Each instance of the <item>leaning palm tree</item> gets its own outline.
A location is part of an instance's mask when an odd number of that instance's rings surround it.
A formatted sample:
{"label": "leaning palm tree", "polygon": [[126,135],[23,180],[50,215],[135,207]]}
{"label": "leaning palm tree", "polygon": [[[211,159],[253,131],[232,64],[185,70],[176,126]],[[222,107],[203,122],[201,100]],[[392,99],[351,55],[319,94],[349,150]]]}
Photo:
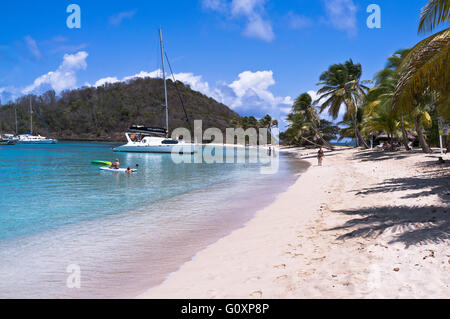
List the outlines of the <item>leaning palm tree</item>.
{"label": "leaning palm tree", "polygon": [[329,114],[336,120],[343,104],[346,108],[346,118],[353,120],[354,129],[357,140],[357,144],[368,148],[367,143],[361,134],[357,126],[357,114],[362,101],[367,94],[369,88],[364,84],[372,81],[361,81],[362,69],[361,64],[355,64],[351,59],[343,64],[335,64],[329,67],[327,71],[323,72],[320,78],[321,82],[317,85],[322,85],[322,88],[317,92],[320,96],[317,102],[326,99],[321,105],[320,112],[328,109]]}
{"label": "leaning palm tree", "polygon": [[300,113],[293,112],[287,115],[287,119],[289,126],[288,130],[293,139],[294,143],[300,145],[300,139],[308,144],[317,146],[322,147],[323,146],[313,141],[315,134],[310,124],[304,114]]}
{"label": "leaning palm tree", "polygon": [[320,118],[316,110],[313,105],[313,101],[311,96],[307,93],[303,93],[298,97],[294,103],[293,108],[293,112],[297,114],[301,114],[304,121],[304,125],[309,126],[310,131],[314,132],[314,137],[319,140],[320,140],[323,145],[330,150],[334,149],[330,143],[325,140],[319,129],[320,123]]}
{"label": "leaning palm tree", "polygon": [[[396,104],[400,107],[405,107],[407,112],[417,107],[417,97],[420,97],[428,88],[435,93],[439,112],[443,118],[450,118],[450,81],[448,80],[450,71],[449,63],[450,57],[450,28],[447,28],[425,39],[417,44],[405,58],[400,67],[400,78],[395,93],[395,98]],[[449,24],[450,20],[450,0],[430,0],[426,6],[422,10],[419,28],[419,33],[431,32],[441,25]]]}

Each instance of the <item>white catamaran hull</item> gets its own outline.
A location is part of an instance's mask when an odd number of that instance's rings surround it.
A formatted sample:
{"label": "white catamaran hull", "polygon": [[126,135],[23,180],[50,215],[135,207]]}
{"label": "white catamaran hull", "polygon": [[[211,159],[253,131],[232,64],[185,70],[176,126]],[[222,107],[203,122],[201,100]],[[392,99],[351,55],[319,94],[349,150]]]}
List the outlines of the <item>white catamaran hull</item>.
{"label": "white catamaran hull", "polygon": [[148,153],[152,153],[169,154],[173,153],[182,154],[192,154],[196,153],[196,145],[192,144],[167,145],[135,145],[137,144],[129,145],[127,144],[114,149],[115,152]]}
{"label": "white catamaran hull", "polygon": [[54,140],[43,140],[41,141],[18,141],[17,144],[36,145],[37,144],[56,144],[58,143]]}

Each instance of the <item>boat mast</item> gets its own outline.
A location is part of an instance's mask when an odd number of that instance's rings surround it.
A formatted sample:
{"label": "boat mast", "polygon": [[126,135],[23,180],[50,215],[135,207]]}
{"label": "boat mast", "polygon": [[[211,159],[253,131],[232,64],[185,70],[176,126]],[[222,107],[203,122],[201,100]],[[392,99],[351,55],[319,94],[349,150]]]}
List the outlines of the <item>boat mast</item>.
{"label": "boat mast", "polygon": [[15,121],[16,135],[18,134],[18,130],[17,117],[17,106],[14,107],[15,113]]}
{"label": "boat mast", "polygon": [[33,113],[32,106],[31,95],[30,97],[30,135],[33,135]]}
{"label": "boat mast", "polygon": [[167,88],[166,75],[165,70],[164,51],[163,40],[162,36],[162,32],[161,28],[159,29],[160,37],[161,56],[162,62],[162,67],[164,84],[165,96],[166,117],[166,128],[167,132],[166,134],[166,138],[168,138],[169,134],[169,128],[168,109],[168,105]]}

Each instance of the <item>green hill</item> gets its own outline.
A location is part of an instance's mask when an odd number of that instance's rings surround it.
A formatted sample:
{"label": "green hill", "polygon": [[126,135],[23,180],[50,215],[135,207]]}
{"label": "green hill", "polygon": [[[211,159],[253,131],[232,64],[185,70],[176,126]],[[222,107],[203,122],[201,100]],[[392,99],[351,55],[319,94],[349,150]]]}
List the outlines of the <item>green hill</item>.
{"label": "green hill", "polygon": [[[54,91],[49,91],[40,96],[32,96],[33,105],[42,115],[53,137],[64,140],[97,140],[124,141],[124,132],[132,125],[142,125],[156,127],[165,127],[164,87],[161,79],[144,78],[126,82],[111,84],[96,88],[92,87],[62,92],[61,96],[56,96]],[[175,88],[175,84],[181,96],[192,125],[194,120],[203,120],[203,128],[216,127],[222,130],[230,126],[232,119],[240,118],[238,114],[219,102],[191,89],[179,81],[175,83],[168,79],[169,122],[170,130],[180,127],[189,128],[179,97]],[[29,96],[25,96],[12,103],[2,106],[0,110],[0,120],[2,125],[3,133],[15,133],[14,110],[17,106],[17,115],[19,134],[29,132],[30,123],[29,104]],[[45,136],[48,135],[42,122],[35,111],[34,118],[34,132]]]}

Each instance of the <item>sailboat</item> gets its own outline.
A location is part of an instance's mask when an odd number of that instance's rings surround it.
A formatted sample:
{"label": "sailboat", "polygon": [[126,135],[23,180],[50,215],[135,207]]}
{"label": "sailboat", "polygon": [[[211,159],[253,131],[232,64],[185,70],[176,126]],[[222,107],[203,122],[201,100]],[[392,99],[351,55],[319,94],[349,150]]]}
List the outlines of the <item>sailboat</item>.
{"label": "sailboat", "polygon": [[162,69],[164,84],[165,95],[166,127],[164,128],[147,127],[140,125],[132,126],[125,135],[128,143],[113,150],[116,152],[154,153],[176,153],[191,154],[196,153],[196,145],[182,140],[169,139],[169,128],[167,82],[165,69],[164,48],[162,33],[161,28],[159,31],[162,65]]}
{"label": "sailboat", "polygon": [[5,134],[5,135],[2,134],[2,130],[1,121],[0,122],[0,145],[13,145],[17,144],[17,140],[16,140],[12,138],[13,136],[9,134]]}
{"label": "sailboat", "polygon": [[[30,133],[19,135],[17,139],[17,143],[20,144],[56,144],[58,141],[55,139],[44,137],[37,135],[38,136],[33,135],[33,112],[31,98],[30,96]],[[45,126],[45,121],[44,124]]]}

